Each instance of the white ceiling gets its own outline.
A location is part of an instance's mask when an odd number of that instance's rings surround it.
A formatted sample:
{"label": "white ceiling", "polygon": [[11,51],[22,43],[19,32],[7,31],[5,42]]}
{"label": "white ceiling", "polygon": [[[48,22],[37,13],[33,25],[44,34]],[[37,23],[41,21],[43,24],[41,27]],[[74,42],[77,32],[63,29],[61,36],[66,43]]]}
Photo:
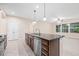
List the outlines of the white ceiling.
{"label": "white ceiling", "polygon": [[[42,20],[44,15],[44,4],[42,3],[5,3],[1,4],[0,2],[0,8],[4,8],[7,14],[10,15],[18,16],[28,18],[33,18],[34,17],[33,12],[35,9],[37,10],[37,16],[36,14],[37,19]],[[77,3],[46,3],[46,13],[47,21],[51,21],[55,18],[61,17],[68,18],[74,18],[79,17],[79,4]],[[40,8],[36,9],[36,5],[39,5],[39,7]]]}

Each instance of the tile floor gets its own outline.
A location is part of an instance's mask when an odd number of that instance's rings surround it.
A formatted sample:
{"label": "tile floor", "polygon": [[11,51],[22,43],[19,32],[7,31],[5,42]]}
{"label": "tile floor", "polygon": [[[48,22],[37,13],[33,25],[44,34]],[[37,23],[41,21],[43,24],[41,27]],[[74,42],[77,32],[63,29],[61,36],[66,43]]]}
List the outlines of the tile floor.
{"label": "tile floor", "polygon": [[25,44],[24,40],[9,40],[7,44],[6,50],[5,51],[4,56],[34,56],[34,54],[27,44]]}

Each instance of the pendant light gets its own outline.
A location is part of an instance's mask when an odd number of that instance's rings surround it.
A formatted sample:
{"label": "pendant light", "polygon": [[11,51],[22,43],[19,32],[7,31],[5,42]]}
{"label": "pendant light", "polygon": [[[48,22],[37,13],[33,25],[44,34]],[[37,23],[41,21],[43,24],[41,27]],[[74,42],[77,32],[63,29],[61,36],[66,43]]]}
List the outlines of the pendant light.
{"label": "pendant light", "polygon": [[32,23],[34,26],[36,23],[36,18],[35,20],[36,16],[36,10],[34,10],[33,13],[33,17],[34,19]]}
{"label": "pendant light", "polygon": [[46,6],[44,2],[44,16],[43,21],[44,21],[48,20],[46,18],[46,13],[45,15],[46,11]]}

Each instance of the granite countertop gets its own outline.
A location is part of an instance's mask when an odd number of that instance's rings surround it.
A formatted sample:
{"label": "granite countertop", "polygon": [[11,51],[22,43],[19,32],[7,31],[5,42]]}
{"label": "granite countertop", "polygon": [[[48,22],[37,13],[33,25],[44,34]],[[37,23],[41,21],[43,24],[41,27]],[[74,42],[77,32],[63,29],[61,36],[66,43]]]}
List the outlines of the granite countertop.
{"label": "granite countertop", "polygon": [[49,40],[58,39],[63,37],[65,37],[60,35],[54,34],[47,34],[41,33],[40,35],[36,35],[33,33],[29,34],[35,37],[37,37],[43,39]]}

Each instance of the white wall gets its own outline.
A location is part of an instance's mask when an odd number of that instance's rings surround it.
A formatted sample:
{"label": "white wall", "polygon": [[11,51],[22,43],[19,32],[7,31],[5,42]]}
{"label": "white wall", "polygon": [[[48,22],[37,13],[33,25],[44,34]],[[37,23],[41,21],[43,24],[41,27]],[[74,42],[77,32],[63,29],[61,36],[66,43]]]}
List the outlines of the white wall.
{"label": "white wall", "polygon": [[[61,44],[60,42],[60,51],[61,51],[60,55],[64,56],[62,55],[67,56],[69,56],[67,55],[74,56],[72,55],[76,56],[74,55],[79,56],[79,46],[78,48],[79,42],[79,33],[56,33],[56,29],[55,31],[56,27],[53,28],[54,33],[64,35],[66,36],[60,40]],[[79,19],[67,19],[63,21],[62,24],[66,24],[70,23],[79,22]],[[57,22],[55,22],[53,26],[56,26]]]}
{"label": "white wall", "polygon": [[18,39],[25,39],[25,33],[27,32],[28,34],[29,30],[29,23],[30,23],[29,19],[27,19],[16,17],[9,16],[3,19],[0,19],[0,33],[7,34],[8,34],[8,23],[12,22],[16,22],[18,25]]}
{"label": "white wall", "polygon": [[6,19],[4,19],[0,18],[0,34],[6,34]]}
{"label": "white wall", "polygon": [[30,33],[33,33],[33,29],[37,29],[36,28],[40,29],[40,33],[52,33],[53,32],[52,29],[52,24],[47,22],[40,21],[38,22],[34,25],[33,26],[32,21],[29,26],[30,28]]}
{"label": "white wall", "polygon": [[29,31],[29,23],[30,23],[29,19],[24,19],[16,17],[9,17],[8,20],[12,20],[10,19],[15,20],[16,20],[16,21],[18,24],[18,39],[25,39],[25,33],[28,33]]}

